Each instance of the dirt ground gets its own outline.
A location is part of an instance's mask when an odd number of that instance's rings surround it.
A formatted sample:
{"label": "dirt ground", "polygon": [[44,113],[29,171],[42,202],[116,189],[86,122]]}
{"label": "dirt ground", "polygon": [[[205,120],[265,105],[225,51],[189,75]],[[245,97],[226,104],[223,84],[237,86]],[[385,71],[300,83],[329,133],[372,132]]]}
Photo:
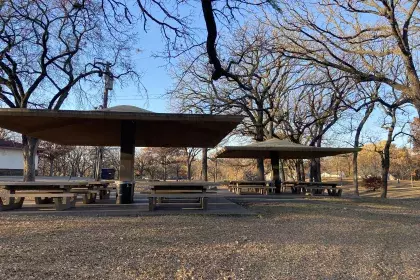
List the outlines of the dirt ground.
{"label": "dirt ground", "polygon": [[312,198],[296,200],[276,200],[265,202],[241,203],[258,214],[254,216],[220,216],[184,215],[129,217],[77,217],[44,215],[28,216],[0,215],[0,279],[313,279],[420,279],[420,198],[382,200],[374,198],[351,199],[335,198]]}

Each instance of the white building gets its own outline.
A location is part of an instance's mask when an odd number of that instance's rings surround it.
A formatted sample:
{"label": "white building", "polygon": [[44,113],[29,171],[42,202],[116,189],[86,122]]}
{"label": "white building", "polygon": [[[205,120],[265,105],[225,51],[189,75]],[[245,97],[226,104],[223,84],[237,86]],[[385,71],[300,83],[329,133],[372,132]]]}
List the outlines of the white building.
{"label": "white building", "polygon": [[[19,176],[23,175],[23,155],[22,144],[12,141],[4,140],[0,139],[0,176]],[[37,171],[38,163],[38,155],[36,155],[35,162],[35,168]]]}

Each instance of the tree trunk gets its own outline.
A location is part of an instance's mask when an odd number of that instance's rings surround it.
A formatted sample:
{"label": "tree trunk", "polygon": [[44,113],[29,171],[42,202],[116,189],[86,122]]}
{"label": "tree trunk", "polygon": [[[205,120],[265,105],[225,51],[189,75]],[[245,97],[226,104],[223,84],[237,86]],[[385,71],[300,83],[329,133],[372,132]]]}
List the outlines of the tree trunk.
{"label": "tree trunk", "polygon": [[[263,181],[265,180],[264,160],[264,158],[258,158],[257,160],[258,176],[258,180]],[[256,132],[257,132],[256,136],[256,140],[257,142],[261,142],[264,141],[264,131],[263,127],[259,121],[259,124],[256,125]],[[260,116],[260,111],[259,114],[259,118],[261,122],[263,118],[262,114],[262,112]]]}
{"label": "tree trunk", "polygon": [[382,161],[382,187],[381,198],[387,198],[387,192],[389,168],[389,150],[388,152],[388,156],[385,155],[385,150],[384,152],[384,157],[385,157]]}
{"label": "tree trunk", "polygon": [[318,168],[316,159],[311,159],[310,166],[310,182],[317,182],[318,180],[317,181],[318,175],[317,176],[318,171],[317,168]]}
{"label": "tree trunk", "polygon": [[358,152],[354,152],[353,155],[353,183],[355,187],[355,193],[358,197],[359,196],[359,192],[358,177],[358,165],[357,161],[358,157]]}
{"label": "tree trunk", "polygon": [[299,165],[301,172],[300,170],[301,177],[301,181],[303,181],[303,183],[306,179],[305,172],[304,163],[302,159],[297,160],[299,161]]}
{"label": "tree trunk", "polygon": [[49,177],[52,177],[54,172],[54,159],[52,158],[49,159],[50,162],[50,166]]}
{"label": "tree trunk", "polygon": [[[321,167],[320,158],[313,158],[315,159],[311,159],[310,176],[310,181],[313,182],[321,182]],[[312,144],[317,147],[321,147],[321,145],[322,137],[318,137],[317,141],[314,143]],[[322,131],[322,127],[318,130]]]}
{"label": "tree trunk", "polygon": [[100,181],[101,179],[102,166],[103,160],[104,149],[103,147],[99,147],[97,151],[97,159],[95,169],[95,175],[94,177],[96,181]]}
{"label": "tree trunk", "polygon": [[392,108],[389,114],[392,118],[391,126],[388,129],[387,140],[381,157],[382,173],[382,189],[381,198],[387,198],[388,177],[390,165],[390,150],[391,144],[393,140],[393,135],[396,123],[396,108]]}
{"label": "tree trunk", "polygon": [[189,161],[187,164],[187,176],[188,180],[191,180],[191,164]]}
{"label": "tree trunk", "polygon": [[208,150],[207,148],[203,148],[202,151],[202,180],[204,181],[208,181],[208,164],[207,160],[208,158],[207,156]]}
{"label": "tree trunk", "polygon": [[275,192],[280,194],[281,188],[280,171],[279,158],[277,154],[272,154],[271,156],[272,174],[272,180],[276,188]]}
{"label": "tree trunk", "polygon": [[[371,103],[365,112],[365,114],[363,118],[357,127],[354,142],[354,148],[358,148],[359,146],[359,141],[361,132],[365,124],[372,112],[374,108],[375,104]],[[358,164],[357,160],[358,158],[358,154],[356,151],[353,155],[353,183],[355,187],[355,193],[358,197],[359,195],[358,174]]]}
{"label": "tree trunk", "polygon": [[35,181],[36,171],[35,161],[37,152],[38,143],[38,139],[26,136],[27,135],[22,135],[23,152],[24,162],[24,166],[23,170],[24,180],[26,182]]}
{"label": "tree trunk", "polygon": [[296,178],[298,182],[301,181],[302,181],[302,176],[301,171],[300,160],[297,160],[296,163]]}
{"label": "tree trunk", "polygon": [[284,167],[284,160],[280,160],[280,177],[281,181],[284,181],[282,182],[286,181],[286,179]]}
{"label": "tree trunk", "polygon": [[317,182],[321,182],[322,181],[321,174],[321,162],[320,158],[318,158],[316,159],[317,171],[317,178],[316,176]]}
{"label": "tree trunk", "polygon": [[389,129],[387,141],[384,148],[383,153],[381,160],[382,174],[382,189],[381,198],[387,198],[388,175],[389,174],[390,162],[390,148],[392,140],[392,136],[395,123],[393,123],[391,129]]}
{"label": "tree trunk", "polygon": [[166,161],[163,166],[163,180],[166,181],[167,179],[167,168]]}

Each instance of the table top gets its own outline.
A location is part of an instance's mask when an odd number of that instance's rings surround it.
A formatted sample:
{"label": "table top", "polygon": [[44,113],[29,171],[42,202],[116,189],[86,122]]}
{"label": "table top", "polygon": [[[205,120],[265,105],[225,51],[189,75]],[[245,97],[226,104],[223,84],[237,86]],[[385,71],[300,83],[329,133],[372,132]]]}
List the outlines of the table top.
{"label": "table top", "polygon": [[249,184],[261,184],[270,183],[273,181],[251,181],[241,180],[237,180],[235,181],[229,181],[229,182],[234,184],[237,183],[242,184],[240,183]]}
{"label": "table top", "polygon": [[215,182],[195,181],[159,181],[153,182],[155,181],[151,182],[136,182],[136,186],[175,186],[173,187],[180,186],[217,186],[221,184],[220,182]]}
{"label": "table top", "polygon": [[328,186],[328,185],[332,186],[336,186],[337,184],[338,183],[322,182],[297,182],[297,184],[302,185],[323,185]]}
{"label": "table top", "polygon": [[89,184],[89,182],[87,181],[45,181],[25,182],[5,182],[7,181],[1,182],[0,180],[0,187],[11,187],[15,186],[24,187],[49,187],[70,186],[85,186]]}
{"label": "table top", "polygon": [[338,185],[337,183],[325,182],[306,182],[300,181],[302,182],[292,181],[285,181],[281,183],[286,184],[291,184],[298,185],[296,184],[303,185]]}
{"label": "table top", "polygon": [[89,180],[88,185],[108,185],[115,182],[115,180],[106,180],[104,181],[90,181]]}

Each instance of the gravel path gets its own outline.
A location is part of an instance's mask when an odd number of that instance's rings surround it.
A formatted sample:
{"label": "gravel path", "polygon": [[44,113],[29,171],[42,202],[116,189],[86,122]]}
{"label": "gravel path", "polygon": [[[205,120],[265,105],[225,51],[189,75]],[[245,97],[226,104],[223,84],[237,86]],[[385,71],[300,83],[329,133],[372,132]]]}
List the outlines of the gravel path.
{"label": "gravel path", "polygon": [[420,279],[420,200],[396,201],[382,203],[375,200],[357,200],[312,199],[304,202],[276,202],[251,204],[245,205],[261,214],[257,217],[213,216],[157,216],[131,217],[56,217],[48,215],[30,216],[32,217],[0,215],[0,279],[227,279]]}

